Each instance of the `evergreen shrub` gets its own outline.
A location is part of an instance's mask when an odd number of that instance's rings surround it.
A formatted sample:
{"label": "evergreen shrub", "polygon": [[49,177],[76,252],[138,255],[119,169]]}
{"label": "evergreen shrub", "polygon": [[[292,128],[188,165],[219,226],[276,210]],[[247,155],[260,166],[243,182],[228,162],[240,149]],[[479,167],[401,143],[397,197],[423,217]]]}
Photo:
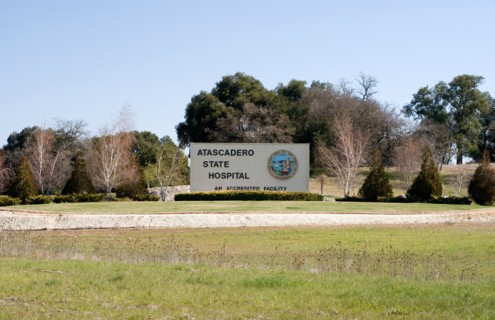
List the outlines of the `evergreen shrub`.
{"label": "evergreen shrub", "polygon": [[339,198],[335,198],[336,201],[343,202],[368,202],[370,201],[361,197],[347,196],[349,197]]}
{"label": "evergreen shrub", "polygon": [[490,165],[490,158],[489,154],[485,150],[483,157],[482,163],[477,168],[469,184],[468,188],[468,192],[471,198],[477,203],[481,205],[493,205],[495,201],[495,171]]}
{"label": "evergreen shrub", "polygon": [[106,194],[97,193],[91,194],[82,193],[77,195],[76,194],[77,202],[99,202],[104,200],[106,196]]}
{"label": "evergreen shrub", "polygon": [[36,195],[38,196],[33,196],[26,199],[25,204],[48,204],[52,202],[53,201],[53,197],[52,196],[42,195]]}
{"label": "evergreen shrub", "polygon": [[7,206],[18,205],[20,204],[20,200],[18,198],[14,198],[9,196],[0,196],[0,207]]}
{"label": "evergreen shrub", "polygon": [[78,152],[75,156],[74,161],[74,168],[72,172],[71,176],[65,185],[61,193],[65,195],[75,194],[90,193],[88,194],[96,193],[96,190],[92,183],[92,182],[88,173],[83,154],[82,152]]}
{"label": "evergreen shrub", "polygon": [[[439,204],[464,204],[469,205],[473,202],[467,197],[440,197],[438,198],[432,198],[424,202],[428,203]],[[408,203],[415,202],[410,198],[398,196],[398,197],[387,198],[379,197],[376,202],[402,203]],[[370,201],[360,197],[347,197],[345,198],[336,198],[336,201],[349,202],[368,202]]]}
{"label": "evergreen shrub", "polygon": [[75,194],[69,194],[67,195],[55,195],[53,198],[53,202],[56,203],[73,203],[77,202],[77,195]]}
{"label": "evergreen shrub", "polygon": [[422,158],[421,170],[418,175],[414,180],[412,184],[406,194],[407,198],[417,202],[427,202],[434,198],[439,198],[442,194],[442,185],[438,171],[434,163],[431,151],[429,147],[425,146]]}
{"label": "evergreen shrub", "polygon": [[90,194],[82,193],[81,194],[61,195],[57,195],[53,197],[53,202],[58,203],[72,203],[81,202],[79,203],[88,202],[98,202],[102,201],[105,197],[107,195],[98,193],[94,194]]}
{"label": "evergreen shrub", "polygon": [[15,178],[10,190],[9,191],[9,195],[13,197],[21,199],[21,203],[25,204],[28,198],[32,197],[38,194],[37,186],[32,173],[28,158],[24,156],[21,158],[18,170]]}
{"label": "evergreen shrub", "polygon": [[428,201],[429,203],[440,204],[464,204],[468,205],[472,204],[472,200],[468,197],[438,197],[440,198],[435,198]]}
{"label": "evergreen shrub", "polygon": [[360,197],[351,197],[337,198],[334,200],[341,202],[386,202],[403,203],[407,203],[414,202],[410,199],[403,197],[397,196],[399,197],[379,197],[375,199],[377,200],[371,200]]}
{"label": "evergreen shrub", "polygon": [[138,194],[132,197],[133,202],[134,201],[158,201],[160,200],[160,196],[156,194]]}
{"label": "evergreen shrub", "polygon": [[359,191],[359,196],[368,201],[377,201],[379,197],[388,198],[393,197],[392,187],[388,178],[386,174],[381,155],[380,151],[377,149],[374,156],[374,160],[370,170],[364,182]]}
{"label": "evergreen shrub", "polygon": [[284,192],[262,191],[213,191],[211,192],[203,192],[181,193],[175,195],[174,200],[177,201],[231,201],[235,200],[256,201],[270,200],[274,201],[278,200],[283,201],[323,201],[323,196],[314,193],[304,192]]}

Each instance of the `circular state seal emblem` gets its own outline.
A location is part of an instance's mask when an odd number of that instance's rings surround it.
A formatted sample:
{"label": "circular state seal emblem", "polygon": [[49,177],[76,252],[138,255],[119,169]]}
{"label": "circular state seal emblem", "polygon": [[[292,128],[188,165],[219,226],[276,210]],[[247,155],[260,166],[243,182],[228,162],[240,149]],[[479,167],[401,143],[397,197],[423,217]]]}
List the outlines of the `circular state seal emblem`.
{"label": "circular state seal emblem", "polygon": [[271,155],[268,163],[268,167],[270,174],[274,177],[278,179],[288,179],[295,175],[298,167],[298,164],[296,156],[290,152],[286,150],[280,150],[275,152]]}

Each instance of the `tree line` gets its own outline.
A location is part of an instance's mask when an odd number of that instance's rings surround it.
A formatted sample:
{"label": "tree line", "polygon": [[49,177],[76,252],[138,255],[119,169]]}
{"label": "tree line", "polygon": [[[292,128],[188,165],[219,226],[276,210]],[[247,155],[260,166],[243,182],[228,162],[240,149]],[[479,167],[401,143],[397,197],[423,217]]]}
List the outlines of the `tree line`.
{"label": "tree line", "polygon": [[27,127],[18,133],[14,132],[7,138],[7,143],[0,151],[0,193],[23,199],[36,195],[93,193],[98,192],[131,198],[139,194],[146,194],[149,187],[159,187],[162,198],[166,196],[166,188],[171,185],[187,184],[189,177],[188,161],[184,151],[177,146],[170,137],[166,136],[160,139],[153,133],[146,131],[140,132],[133,130],[133,119],[128,107],[124,107],[116,118],[102,128],[98,135],[90,137],[86,130],[87,124],[83,121],[58,120],[55,128]]}
{"label": "tree line", "polygon": [[59,120],[53,128],[27,127],[10,135],[0,153],[0,193],[14,193],[20,170],[28,164],[38,193],[43,194],[98,191],[108,193],[117,191],[128,194],[150,187],[159,187],[163,190],[170,185],[188,183],[187,157],[182,150],[192,142],[310,143],[311,147],[311,175],[316,176],[321,174],[336,175],[340,178],[346,197],[353,190],[358,167],[365,165],[371,167],[378,151],[385,166],[397,166],[406,190],[420,166],[422,151],[426,145],[432,152],[432,159],[439,170],[454,158],[459,165],[467,156],[478,162],[486,149],[492,160],[495,153],[495,101],[489,93],[480,91],[479,87],[483,80],[481,76],[459,75],[451,81],[423,87],[413,94],[411,101],[400,109],[396,109],[375,99],[378,82],[373,76],[360,74],[354,83],[344,80],[336,84],[325,82],[292,80],[269,91],[258,79],[243,73],[225,76],[210,90],[195,94],[185,109],[184,120],[176,126],[179,147],[168,137],[159,138],[149,131],[138,132],[133,130],[132,117],[125,107],[116,119],[103,128],[97,136],[89,137],[84,121],[69,121]]}
{"label": "tree line", "polygon": [[397,167],[406,189],[411,185],[414,176],[421,164],[423,150],[426,145],[431,151],[433,161],[439,170],[455,158],[457,164],[462,164],[466,156],[478,162],[486,149],[493,160],[495,153],[495,101],[488,92],[483,92],[479,89],[484,77],[472,75],[459,75],[448,83],[442,81],[435,85],[422,87],[412,97],[411,101],[398,110],[375,99],[378,81],[372,76],[360,74],[354,84],[344,80],[337,84],[315,81],[309,83],[299,80],[292,80],[285,84],[281,83],[273,90],[266,89],[259,80],[243,73],[225,76],[209,91],[203,91],[193,96],[185,111],[184,121],[175,126],[180,144],[187,146],[192,142],[250,142],[309,143],[311,147],[311,170],[313,177],[323,173],[335,175],[341,180],[344,195],[348,196],[354,188],[358,169],[362,165],[372,166],[375,150],[379,152],[384,165]]}

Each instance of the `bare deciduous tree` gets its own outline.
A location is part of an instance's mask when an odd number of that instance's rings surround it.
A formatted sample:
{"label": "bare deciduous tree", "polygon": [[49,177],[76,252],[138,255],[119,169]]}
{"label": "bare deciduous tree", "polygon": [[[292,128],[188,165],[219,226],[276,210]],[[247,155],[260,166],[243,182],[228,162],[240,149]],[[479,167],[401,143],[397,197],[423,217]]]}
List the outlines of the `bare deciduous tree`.
{"label": "bare deciduous tree", "polygon": [[328,183],[329,179],[327,175],[323,173],[322,173],[317,176],[317,181],[319,182],[320,186],[320,194],[323,195],[323,191],[325,183]]}
{"label": "bare deciduous tree", "polygon": [[408,139],[401,145],[396,148],[394,154],[394,163],[400,176],[403,183],[403,187],[406,191],[410,186],[415,175],[419,170],[421,163],[422,144],[410,138]]}
{"label": "bare deciduous tree", "polygon": [[169,138],[167,137],[161,139],[161,146],[156,158],[156,163],[152,163],[148,164],[144,171],[144,172],[149,188],[151,183],[158,186],[160,190],[160,196],[162,201],[165,201],[168,191],[168,187],[179,184],[184,184],[184,167],[187,167],[187,158],[181,149]]}
{"label": "bare deciduous tree", "polygon": [[319,158],[323,167],[334,171],[342,184],[344,196],[349,197],[351,192],[356,184],[358,169],[363,161],[368,142],[368,138],[366,134],[355,127],[351,119],[348,115],[343,114],[336,117],[333,124],[334,133],[336,137],[335,145],[330,148],[321,144],[318,147]]}
{"label": "bare deciduous tree", "polygon": [[378,92],[374,89],[377,87],[378,81],[376,78],[366,74],[362,73],[361,72],[357,81],[360,86],[360,88],[358,92],[361,97],[362,101],[369,100],[375,94]]}
{"label": "bare deciduous tree", "polygon": [[[328,143],[333,139],[332,129],[330,125],[332,120],[340,113],[346,112],[352,120],[353,126],[362,132],[366,132],[369,137],[369,147],[365,159],[372,159],[373,155],[372,151],[377,147],[381,150],[385,165],[392,165],[392,152],[395,147],[400,141],[403,134],[402,129],[404,124],[399,116],[394,109],[379,103],[372,98],[363,101],[360,96],[347,94],[331,88],[325,89],[317,87],[307,89],[302,98],[302,103],[308,106],[308,113],[303,117],[301,117],[301,121],[306,122],[300,127],[304,128],[298,132],[308,132],[301,138],[309,140],[316,145],[316,141],[322,140]],[[316,159],[316,154],[311,155]],[[316,147],[312,149],[316,152]]]}
{"label": "bare deciduous tree", "polygon": [[34,133],[33,138],[29,143],[27,147],[27,151],[35,180],[37,184],[40,194],[51,194],[56,190],[62,188],[68,177],[69,173],[69,154],[64,145],[57,145],[54,131],[50,129],[37,129]]}
{"label": "bare deciduous tree", "polygon": [[465,187],[466,177],[467,177],[465,173],[461,171],[460,171],[455,174],[456,179],[455,184],[457,187],[457,196],[459,197],[461,196],[462,188]]}
{"label": "bare deciduous tree", "polygon": [[136,162],[132,153],[132,147],[134,140],[134,135],[131,133],[133,125],[132,116],[128,107],[124,107],[115,121],[109,126],[103,127],[100,131],[100,136],[91,139],[88,150],[88,170],[94,185],[99,189],[109,194],[117,187],[131,180],[136,178],[137,169]]}
{"label": "bare deciduous tree", "polygon": [[351,82],[345,79],[340,79],[338,86],[338,89],[340,93],[344,95],[351,96],[353,95],[355,90],[354,89],[351,84]]}
{"label": "bare deciduous tree", "polygon": [[87,124],[82,120],[74,120],[76,121],[58,119],[56,122],[56,128],[57,138],[60,144],[64,145],[66,149],[71,149],[75,153],[76,149],[82,146],[82,143],[88,135],[88,133],[86,130]]}
{"label": "bare deciduous tree", "polygon": [[443,164],[449,164],[456,154],[455,138],[449,128],[445,124],[441,124],[428,120],[423,120],[416,130],[413,134],[415,140],[429,146],[433,154],[433,158],[438,170],[441,171]]}
{"label": "bare deciduous tree", "polygon": [[[163,147],[159,157],[158,157],[156,165],[156,178],[158,182],[160,189],[160,196],[162,201],[166,201],[167,190],[170,185],[172,181],[178,174],[180,170],[179,162],[180,150],[179,148],[176,148],[175,152],[167,152],[171,154],[167,154],[165,146]],[[171,162],[172,163],[168,164],[170,161],[167,161],[167,158],[171,158]]]}

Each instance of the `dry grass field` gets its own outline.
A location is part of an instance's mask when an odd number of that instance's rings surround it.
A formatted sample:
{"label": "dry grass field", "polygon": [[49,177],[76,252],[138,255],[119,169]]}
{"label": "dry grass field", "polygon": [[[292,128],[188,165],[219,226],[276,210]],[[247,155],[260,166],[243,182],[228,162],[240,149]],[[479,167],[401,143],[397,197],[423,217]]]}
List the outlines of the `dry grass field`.
{"label": "dry grass field", "polygon": [[495,236],[493,224],[438,224],[437,225],[336,227],[326,228],[250,228],[127,230],[92,230],[5,232],[0,235],[0,319],[291,319],[495,319],[495,277],[493,265]]}
{"label": "dry grass field", "polygon": [[[444,165],[440,171],[440,175],[443,186],[443,196],[467,196],[467,187],[472,176],[478,165],[476,164],[466,164],[462,165]],[[402,180],[401,180],[396,168],[390,167],[385,169],[388,174],[394,190],[394,195],[398,196],[406,193],[407,188]],[[336,176],[331,176],[323,186],[323,190],[322,194],[328,196],[339,197],[343,196],[342,188]],[[362,168],[353,192],[356,196],[364,180],[368,171],[368,168]],[[310,182],[310,191],[316,193],[321,193],[321,185],[316,178],[312,178]]]}

